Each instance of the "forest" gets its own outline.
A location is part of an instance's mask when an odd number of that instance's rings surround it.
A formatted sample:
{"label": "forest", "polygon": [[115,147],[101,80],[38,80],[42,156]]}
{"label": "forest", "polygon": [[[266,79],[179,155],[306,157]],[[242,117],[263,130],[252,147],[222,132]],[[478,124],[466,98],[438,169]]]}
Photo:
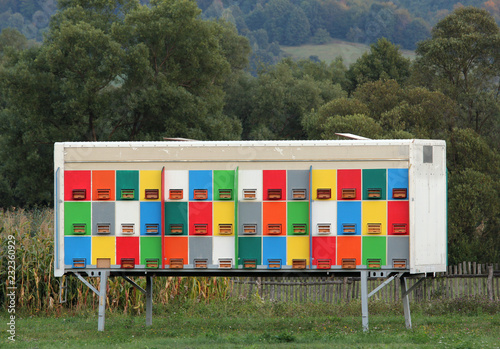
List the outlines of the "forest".
{"label": "forest", "polygon": [[[424,2],[435,16],[427,25],[433,25],[425,39],[416,42],[416,57],[413,61],[403,57],[393,36],[373,38],[369,51],[348,67],[340,58],[330,63],[312,60],[294,60],[285,57],[274,64],[261,64],[252,68],[250,62],[258,47],[228,16],[210,15],[210,7],[217,3],[189,0],[150,0],[147,5],[134,0],[59,0],[59,10],[51,16],[42,41],[37,44],[18,27],[4,28],[0,35],[0,204],[1,208],[50,206],[53,202],[53,143],[59,141],[92,141],[161,140],[165,137],[182,137],[202,140],[273,139],[336,139],[335,132],[349,132],[374,139],[420,138],[443,139],[447,141],[449,264],[469,260],[492,263],[500,261],[500,30],[494,13],[485,9],[483,1],[476,7],[451,5],[450,1]],[[262,42],[282,43],[293,29],[284,27],[276,15],[271,16],[276,24],[250,24],[253,11],[270,11],[271,6],[288,3],[296,8],[310,4],[341,4],[345,10],[367,5],[372,9],[376,2],[338,1],[247,1],[219,2],[224,11],[237,4],[247,27],[262,34]],[[424,6],[412,9],[409,1],[396,1],[383,6],[407,5],[410,16],[422,16]],[[0,0],[0,12],[8,4],[17,4],[10,12],[27,10],[19,5],[33,2]],[[50,1],[37,1],[38,7]],[[284,18],[295,18],[289,12]]]}
{"label": "forest", "polygon": [[[415,50],[418,42],[430,37],[431,28],[440,20],[460,6],[472,6],[485,9],[500,23],[500,3],[496,0],[423,0],[419,1],[401,0],[386,1],[374,0],[197,0],[197,4],[202,11],[201,16],[205,19],[222,19],[235,25],[239,34],[246,37],[250,42],[252,53],[250,57],[250,66],[254,74],[260,64],[275,64],[283,58],[284,52],[280,50],[280,45],[288,45],[295,46],[307,43],[322,44],[329,42],[332,38],[367,44],[375,43],[379,38],[384,37],[404,49]],[[57,10],[57,0],[0,0],[0,31],[4,28],[15,28],[33,42],[42,42],[45,34],[50,30],[49,22],[51,17]],[[137,0],[142,4],[148,5],[151,0]]]}

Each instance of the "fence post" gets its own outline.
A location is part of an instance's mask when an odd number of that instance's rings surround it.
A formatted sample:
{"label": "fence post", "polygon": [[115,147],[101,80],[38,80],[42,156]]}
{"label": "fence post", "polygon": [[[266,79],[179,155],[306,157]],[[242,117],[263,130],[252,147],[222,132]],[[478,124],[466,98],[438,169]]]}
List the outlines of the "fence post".
{"label": "fence post", "polygon": [[489,301],[493,301],[494,297],[493,292],[493,266],[491,263],[488,267],[487,289],[487,290]]}
{"label": "fence post", "polygon": [[262,287],[262,277],[257,277],[256,280],[257,288],[257,292],[259,297],[263,298]]}

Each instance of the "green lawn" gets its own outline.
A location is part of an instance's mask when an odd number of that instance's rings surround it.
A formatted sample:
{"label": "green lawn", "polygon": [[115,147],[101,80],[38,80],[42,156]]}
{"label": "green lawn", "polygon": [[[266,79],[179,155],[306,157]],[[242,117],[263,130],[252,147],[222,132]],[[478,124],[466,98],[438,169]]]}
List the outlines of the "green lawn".
{"label": "green lawn", "polygon": [[[241,300],[206,304],[181,303],[166,307],[156,306],[153,318],[153,326],[146,328],[144,315],[107,314],[105,332],[97,332],[97,312],[72,313],[67,311],[57,316],[18,316],[16,324],[16,343],[7,347],[26,348],[242,348],[305,348],[437,348],[498,348],[500,341],[500,313],[483,313],[477,310],[461,316],[458,312],[447,315],[431,315],[423,310],[416,310],[413,315],[413,330],[406,330],[400,305],[370,304],[370,332],[362,332],[359,302],[347,305],[313,304],[290,304]],[[0,342],[0,348],[7,340],[7,333],[2,331],[4,337]],[[7,314],[3,313],[2,320]]]}
{"label": "green lawn", "polygon": [[[365,52],[369,50],[369,45],[354,43],[338,40],[333,40],[330,43],[322,45],[316,45],[310,44],[298,46],[281,46],[281,49],[295,58],[302,59],[307,59],[311,56],[318,56],[320,60],[329,63],[337,57],[341,55],[347,67],[348,66],[353,63]],[[401,50],[401,51],[405,57],[415,58],[415,53],[412,51],[406,50]]]}

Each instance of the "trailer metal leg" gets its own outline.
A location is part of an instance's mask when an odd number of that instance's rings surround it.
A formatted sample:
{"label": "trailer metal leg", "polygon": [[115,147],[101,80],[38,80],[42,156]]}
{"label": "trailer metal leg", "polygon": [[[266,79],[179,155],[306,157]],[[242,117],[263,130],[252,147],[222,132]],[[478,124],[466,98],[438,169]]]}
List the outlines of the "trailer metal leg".
{"label": "trailer metal leg", "polygon": [[368,305],[368,272],[366,271],[362,271],[360,272],[361,282],[361,295],[362,317],[362,321],[363,331],[369,331]]}
{"label": "trailer metal leg", "polygon": [[153,280],[152,276],[146,276],[146,326],[151,326],[152,324],[152,317],[153,299],[152,295],[153,291]]}
{"label": "trailer metal leg", "polygon": [[409,300],[409,292],[407,292],[407,285],[405,276],[400,278],[401,291],[403,307],[405,320],[406,327],[407,329],[411,329],[412,327],[411,316]]}
{"label": "trailer metal leg", "polygon": [[99,306],[98,327],[98,331],[104,331],[105,321],[105,313],[107,293],[107,282],[109,274],[109,272],[107,271],[102,271],[100,277],[99,302]]}

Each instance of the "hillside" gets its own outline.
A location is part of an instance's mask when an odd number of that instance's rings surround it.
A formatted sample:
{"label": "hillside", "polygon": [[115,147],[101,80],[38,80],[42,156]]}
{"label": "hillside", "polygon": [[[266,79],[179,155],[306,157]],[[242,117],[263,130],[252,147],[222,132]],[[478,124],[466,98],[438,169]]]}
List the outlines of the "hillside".
{"label": "hillside", "polygon": [[[299,46],[281,46],[281,49],[294,58],[301,59],[307,59],[315,55],[319,60],[329,63],[339,56],[343,57],[344,64],[348,66],[356,61],[362,54],[370,49],[369,45],[359,43],[355,43],[339,40],[333,40],[329,43],[320,45],[311,44],[307,44]],[[406,50],[401,50],[403,56],[414,59],[415,55],[414,51]]]}

